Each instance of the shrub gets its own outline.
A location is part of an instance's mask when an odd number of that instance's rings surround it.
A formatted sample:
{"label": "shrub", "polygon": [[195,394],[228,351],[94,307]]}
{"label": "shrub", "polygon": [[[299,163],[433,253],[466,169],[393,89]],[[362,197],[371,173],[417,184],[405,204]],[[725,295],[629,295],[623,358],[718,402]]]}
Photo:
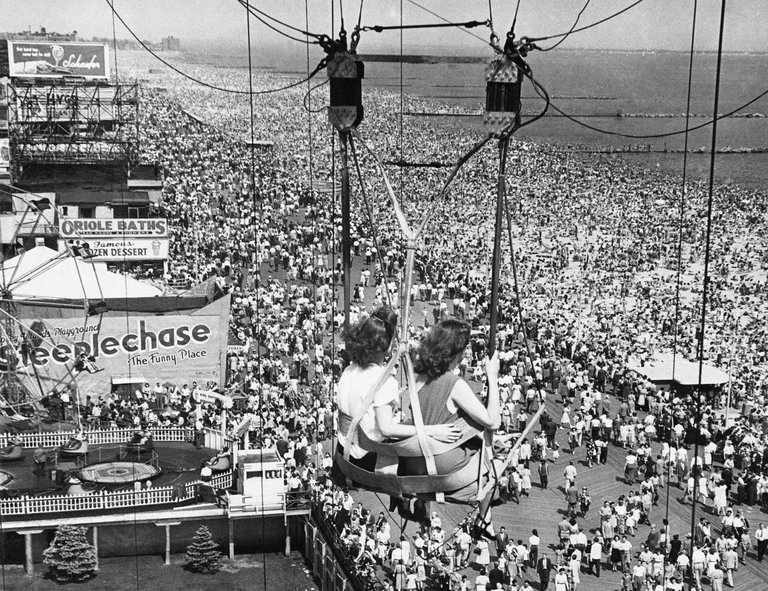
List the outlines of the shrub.
{"label": "shrub", "polygon": [[95,575],[97,564],[96,550],[88,541],[86,537],[86,527],[63,525],[58,527],[54,538],[50,545],[44,552],[44,564],[49,567],[49,575],[58,582],[78,582],[87,580]]}
{"label": "shrub", "polygon": [[206,525],[201,525],[196,532],[192,543],[187,547],[187,551],[185,555],[186,561],[186,566],[190,571],[206,574],[213,574],[218,572],[222,567],[222,556],[217,544],[213,540],[210,532]]}

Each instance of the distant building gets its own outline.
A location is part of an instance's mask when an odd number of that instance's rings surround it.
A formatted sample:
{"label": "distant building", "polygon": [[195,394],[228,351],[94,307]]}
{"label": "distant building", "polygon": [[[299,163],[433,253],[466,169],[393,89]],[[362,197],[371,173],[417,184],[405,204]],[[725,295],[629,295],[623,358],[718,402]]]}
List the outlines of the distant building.
{"label": "distant building", "polygon": [[75,41],[79,40],[77,30],[69,33],[48,32],[45,27],[41,26],[39,31],[32,31],[31,28],[27,31],[15,32],[0,32],[0,39],[4,39],[26,41],[56,41],[60,42]]}
{"label": "distant building", "polygon": [[162,38],[162,47],[163,51],[181,51],[181,44],[179,39],[172,36]]}

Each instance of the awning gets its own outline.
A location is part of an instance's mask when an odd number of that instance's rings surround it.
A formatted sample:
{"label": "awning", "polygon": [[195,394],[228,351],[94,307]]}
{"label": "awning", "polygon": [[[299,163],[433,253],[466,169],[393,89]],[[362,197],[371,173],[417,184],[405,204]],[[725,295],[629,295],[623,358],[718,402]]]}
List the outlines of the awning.
{"label": "awning", "polygon": [[76,191],[56,191],[58,203],[61,205],[107,205],[148,204],[150,201],[149,195],[147,191],[87,191],[80,190]]}
{"label": "awning", "polygon": [[[699,384],[699,366],[698,362],[691,362],[679,355],[673,362],[672,355],[664,353],[645,365],[640,365],[633,363],[628,364],[628,368],[645,377],[655,383],[675,382],[683,386],[695,386]],[[722,385],[729,381],[729,374],[711,365],[704,363],[702,369],[701,382],[702,386]]]}

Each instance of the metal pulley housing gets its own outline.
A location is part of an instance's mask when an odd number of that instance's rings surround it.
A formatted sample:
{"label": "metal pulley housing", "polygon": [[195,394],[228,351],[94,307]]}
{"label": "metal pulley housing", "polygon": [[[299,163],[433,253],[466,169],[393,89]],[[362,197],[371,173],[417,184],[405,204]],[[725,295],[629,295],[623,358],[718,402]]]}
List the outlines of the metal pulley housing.
{"label": "metal pulley housing", "polygon": [[522,76],[518,67],[510,56],[505,53],[493,58],[486,68],[486,101],[483,122],[485,128],[497,137],[511,130],[513,126],[520,116]]}
{"label": "metal pulley housing", "polygon": [[327,69],[330,85],[330,97],[329,120],[338,131],[346,131],[357,126],[362,121],[364,112],[362,102],[362,80],[364,76],[364,64],[359,56],[344,50],[334,52],[328,59]]}

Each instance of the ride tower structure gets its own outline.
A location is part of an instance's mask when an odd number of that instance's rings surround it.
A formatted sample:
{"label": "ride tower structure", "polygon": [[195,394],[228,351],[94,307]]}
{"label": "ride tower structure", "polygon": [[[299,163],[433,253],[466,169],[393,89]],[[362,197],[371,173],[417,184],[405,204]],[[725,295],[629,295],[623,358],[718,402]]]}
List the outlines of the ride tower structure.
{"label": "ride tower structure", "polygon": [[[79,240],[65,242],[65,248],[55,252],[55,244],[62,239],[57,222],[64,217],[53,201],[53,194],[35,194],[11,185],[11,190],[0,189],[0,202],[10,202],[13,211],[0,213],[0,243],[5,246],[0,263],[0,424],[8,418],[20,430],[20,421],[34,422],[37,415],[44,415],[45,399],[67,393],[72,403],[71,418],[80,426],[77,400],[78,388],[75,376],[86,368],[78,365],[83,345],[80,338],[61,335],[51,328],[48,322],[58,314],[82,323],[82,335],[88,322],[97,324],[97,331],[106,308],[97,273],[88,245],[79,234]],[[74,298],[57,298],[30,292],[30,285],[51,273],[66,273],[73,285]],[[65,363],[52,363],[53,357],[70,352],[73,360]],[[62,414],[68,415],[69,407]]]}
{"label": "ride tower structure", "polygon": [[483,126],[491,137],[498,140],[499,152],[499,165],[497,177],[497,194],[495,215],[490,313],[490,329],[488,349],[489,358],[495,351],[498,318],[501,250],[501,239],[504,222],[504,210],[506,190],[506,164],[510,138],[520,125],[522,74],[518,63],[523,63],[519,48],[514,45],[514,34],[509,32],[503,51],[496,48],[497,52],[486,67],[486,98],[483,119]]}
{"label": "ride tower structure", "polygon": [[338,40],[328,47],[327,70],[330,85],[330,104],[328,108],[329,120],[338,133],[340,138],[341,176],[342,251],[342,287],[344,302],[344,326],[349,327],[351,292],[351,227],[349,164],[348,151],[351,132],[357,128],[364,116],[364,110],[362,102],[362,80],[364,76],[364,63],[356,53],[356,48],[359,37],[359,31],[355,30],[352,35],[352,43],[347,50],[346,32],[342,29]]}

